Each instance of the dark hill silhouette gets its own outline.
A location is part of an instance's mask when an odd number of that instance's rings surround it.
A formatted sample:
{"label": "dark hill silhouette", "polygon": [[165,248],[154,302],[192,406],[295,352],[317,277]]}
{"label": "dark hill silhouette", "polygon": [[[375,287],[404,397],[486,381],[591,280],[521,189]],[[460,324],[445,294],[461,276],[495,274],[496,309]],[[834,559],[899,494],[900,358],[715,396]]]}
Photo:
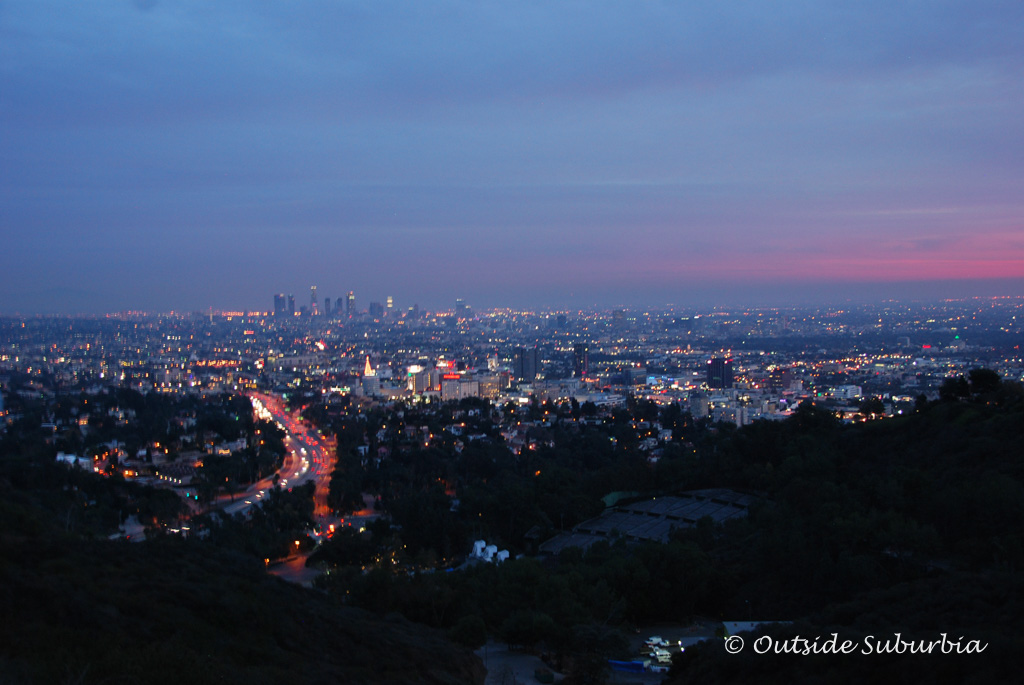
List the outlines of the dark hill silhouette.
{"label": "dark hill silhouette", "polygon": [[483,683],[484,670],[480,660],[467,650],[450,645],[441,634],[396,616],[381,618],[339,604],[326,595],[288,584],[266,574],[260,564],[247,557],[169,539],[138,544],[81,539],[51,524],[52,516],[0,481],[0,683],[136,683],[167,684],[245,683],[249,685],[287,683]]}

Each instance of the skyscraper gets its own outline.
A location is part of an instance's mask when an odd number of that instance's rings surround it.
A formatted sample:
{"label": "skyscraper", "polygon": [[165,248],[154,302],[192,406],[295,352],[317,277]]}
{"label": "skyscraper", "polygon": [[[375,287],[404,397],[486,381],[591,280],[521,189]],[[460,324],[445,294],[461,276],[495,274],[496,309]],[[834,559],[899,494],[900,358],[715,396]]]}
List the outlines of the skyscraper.
{"label": "skyscraper", "polygon": [[589,373],[589,347],[585,344],[575,344],[573,350],[573,368],[574,377],[579,378],[586,377]]}
{"label": "skyscraper", "polygon": [[707,365],[706,382],[709,388],[731,388],[734,384],[732,364],[733,360],[730,358],[713,358],[708,361]]}
{"label": "skyscraper", "polygon": [[310,289],[311,293],[310,300],[310,316],[317,316],[319,313],[317,298],[317,286],[313,285]]}
{"label": "skyscraper", "polygon": [[293,294],[289,294],[287,300],[288,304],[287,305],[287,310],[286,310],[288,314],[294,316],[295,312],[296,312],[295,299]]}
{"label": "skyscraper", "polygon": [[517,380],[521,380],[531,382],[536,378],[540,370],[540,362],[539,351],[536,347],[528,348],[522,347],[516,349],[516,355],[514,363],[514,372]]}
{"label": "skyscraper", "polygon": [[349,291],[347,298],[346,305],[346,314],[348,317],[352,317],[356,315],[356,305],[355,296],[353,291]]}
{"label": "skyscraper", "polygon": [[324,299],[324,306],[323,308],[324,312],[324,316],[329,317],[332,315],[332,306],[331,308],[332,303],[331,298],[328,297]]}
{"label": "skyscraper", "polygon": [[285,309],[286,303],[285,295],[282,293],[274,294],[274,309],[273,307],[274,316],[281,316],[285,315],[286,311]]}

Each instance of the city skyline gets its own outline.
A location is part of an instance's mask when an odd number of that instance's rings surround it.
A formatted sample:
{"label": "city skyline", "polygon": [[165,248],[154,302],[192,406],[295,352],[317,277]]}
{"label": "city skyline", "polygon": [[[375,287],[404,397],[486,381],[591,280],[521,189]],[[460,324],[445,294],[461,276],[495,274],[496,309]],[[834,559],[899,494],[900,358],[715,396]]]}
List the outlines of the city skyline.
{"label": "city skyline", "polygon": [[0,5],[0,112],[2,266],[0,314],[231,309],[269,310],[274,293],[294,294],[301,303],[314,283],[331,301],[355,291],[361,309],[392,294],[398,307],[450,308],[458,297],[474,307],[746,304],[1024,294],[1024,233],[1022,227],[1024,7],[1013,4],[780,3],[769,9],[728,4],[699,9],[662,4],[469,5],[465,3],[268,6],[127,1],[96,7],[44,2]]}
{"label": "city skyline", "polygon": [[[481,305],[459,298],[446,302],[437,298],[426,302],[406,298],[406,294],[384,296],[367,293],[361,300],[357,297],[349,304],[353,291],[338,297],[330,312],[318,310],[314,317],[343,320],[352,315],[359,317],[400,319],[412,311],[417,315],[453,315],[460,306],[466,306],[474,315],[506,312],[561,313],[594,313],[618,310],[633,311],[696,313],[716,311],[748,311],[883,305],[889,303],[912,304],[935,304],[954,301],[1019,299],[1016,281],[1009,279],[976,279],[967,281],[929,281],[902,283],[845,284],[786,284],[760,287],[756,292],[740,288],[699,291],[706,297],[682,297],[674,301],[648,300],[643,297],[580,301],[570,298],[556,302],[520,298],[513,303],[491,302]],[[272,316],[277,315],[310,316],[310,305],[296,298],[295,293],[271,292],[264,297],[248,296],[242,298],[249,306],[227,303],[194,308],[170,306],[166,308],[148,307],[73,310],[43,309],[30,311],[0,310],[0,317],[94,317],[128,315],[159,316],[163,315]],[[386,305],[388,298],[394,302],[392,308]],[[299,293],[309,289],[300,287]]]}

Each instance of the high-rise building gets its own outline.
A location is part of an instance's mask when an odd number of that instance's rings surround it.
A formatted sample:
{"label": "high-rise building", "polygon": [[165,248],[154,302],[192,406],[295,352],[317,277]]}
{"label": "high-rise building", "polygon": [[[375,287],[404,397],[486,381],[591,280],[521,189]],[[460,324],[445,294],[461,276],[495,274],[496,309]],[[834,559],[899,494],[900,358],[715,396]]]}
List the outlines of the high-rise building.
{"label": "high-rise building", "polygon": [[369,314],[371,318],[378,319],[382,318],[383,316],[384,309],[382,304],[378,302],[371,302],[369,305]]}
{"label": "high-rise building", "polygon": [[514,364],[514,373],[517,380],[531,382],[536,379],[541,369],[539,351],[536,347],[528,348],[522,347],[517,349]]}
{"label": "high-rise building", "polygon": [[361,381],[362,388],[365,395],[372,396],[378,395],[380,391],[380,379],[377,373],[372,367],[369,356],[367,355],[363,375]]}
{"label": "high-rise building", "polygon": [[733,360],[730,358],[713,358],[708,361],[707,365],[706,382],[709,388],[729,388],[733,387],[734,381],[732,364]]}
{"label": "high-rise building", "polygon": [[353,291],[349,291],[346,302],[346,312],[345,312],[348,317],[352,317],[356,315],[356,303],[355,296]]}
{"label": "high-rise building", "polygon": [[479,396],[489,399],[496,399],[500,396],[501,388],[501,380],[499,376],[495,375],[477,376],[478,390]]}
{"label": "high-rise building", "polygon": [[310,299],[310,307],[309,311],[311,316],[315,316],[319,315],[318,303],[317,298],[317,286],[313,285],[310,289],[311,294]]}
{"label": "high-rise building", "polygon": [[324,299],[324,316],[329,317],[332,315],[332,303],[331,298],[328,297]]}
{"label": "high-rise building", "polygon": [[295,299],[293,294],[289,294],[287,300],[287,313],[293,316],[296,312]]}
{"label": "high-rise building", "polygon": [[393,312],[394,304],[392,296],[387,296],[386,303],[386,310],[388,315],[391,315]]}
{"label": "high-rise building", "polygon": [[461,298],[456,300],[455,309],[455,316],[456,320],[467,320],[473,318],[472,310]]}
{"label": "high-rise building", "polygon": [[586,377],[589,373],[589,347],[585,344],[575,344],[573,350],[573,361],[574,377],[579,378]]}
{"label": "high-rise building", "polygon": [[432,378],[435,373],[433,370],[425,370],[420,367],[416,367],[416,372],[410,372],[408,383],[409,389],[415,394],[421,394],[426,391],[433,390],[434,386]]}
{"label": "high-rise building", "polygon": [[642,366],[630,366],[623,370],[623,384],[633,386],[646,384],[648,376],[646,367]]}
{"label": "high-rise building", "polygon": [[283,293],[274,294],[274,309],[273,307],[274,316],[283,316],[286,312],[285,308],[286,304],[286,299]]}
{"label": "high-rise building", "polygon": [[441,381],[441,398],[444,400],[457,400],[466,398],[479,396],[479,383],[477,380],[461,376],[458,374],[443,374]]}
{"label": "high-rise building", "polygon": [[767,381],[767,385],[770,390],[778,392],[784,391],[789,389],[790,385],[794,379],[794,374],[792,368],[782,367],[776,367],[770,371]]}

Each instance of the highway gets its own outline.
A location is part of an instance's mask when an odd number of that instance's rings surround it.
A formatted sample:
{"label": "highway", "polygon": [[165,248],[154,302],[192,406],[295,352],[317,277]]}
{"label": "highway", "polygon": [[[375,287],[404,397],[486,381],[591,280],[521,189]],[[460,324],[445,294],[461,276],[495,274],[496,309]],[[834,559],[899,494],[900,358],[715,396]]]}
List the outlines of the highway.
{"label": "highway", "polygon": [[[287,450],[283,465],[276,475],[281,488],[291,489],[311,481],[315,482],[314,505],[314,514],[325,527],[329,523],[330,511],[327,502],[330,478],[334,468],[336,451],[334,440],[325,438],[314,428],[303,422],[298,411],[289,412],[283,400],[278,396],[262,393],[250,393],[249,397],[259,418],[273,421],[286,432],[284,443]],[[260,480],[238,496],[236,501],[222,508],[226,513],[233,514],[256,505],[266,492],[274,487],[273,477]]]}

